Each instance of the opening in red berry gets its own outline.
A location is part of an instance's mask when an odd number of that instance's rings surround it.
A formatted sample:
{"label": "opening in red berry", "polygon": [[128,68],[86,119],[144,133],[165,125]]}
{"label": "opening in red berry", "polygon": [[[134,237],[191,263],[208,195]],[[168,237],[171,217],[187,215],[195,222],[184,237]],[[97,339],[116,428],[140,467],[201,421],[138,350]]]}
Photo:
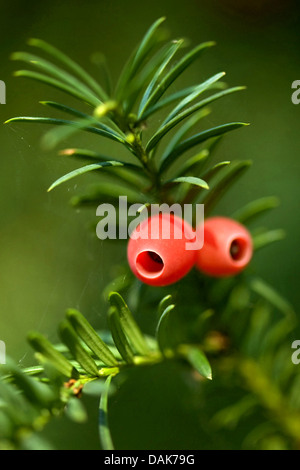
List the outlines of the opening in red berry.
{"label": "opening in red berry", "polygon": [[162,271],[164,267],[164,263],[162,259],[159,254],[153,251],[147,251],[149,250],[141,252],[137,257],[136,262],[136,268],[140,275],[149,276],[154,276],[159,275]]}
{"label": "opening in red berry", "polygon": [[232,240],[230,247],[230,254],[231,258],[235,261],[239,261],[243,260],[246,254],[248,247],[247,243],[244,239],[240,238],[239,238]]}

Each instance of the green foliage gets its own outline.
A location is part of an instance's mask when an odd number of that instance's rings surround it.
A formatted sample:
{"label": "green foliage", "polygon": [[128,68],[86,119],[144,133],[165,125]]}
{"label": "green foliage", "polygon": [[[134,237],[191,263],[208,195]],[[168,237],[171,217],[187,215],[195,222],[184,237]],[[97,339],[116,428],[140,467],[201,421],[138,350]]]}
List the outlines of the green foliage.
{"label": "green foliage", "polygon": [[[84,130],[112,140],[124,146],[135,161],[130,163],[103,156],[89,149],[66,149],[59,154],[75,157],[85,157],[93,160],[90,164],[77,169],[59,178],[50,186],[50,190],[71,179],[87,172],[105,169],[128,185],[127,174],[143,173],[144,180],[143,189],[154,200],[163,201],[170,182],[196,184],[201,189],[209,190],[207,182],[201,178],[201,174],[183,175],[177,175],[177,178],[168,179],[165,174],[181,156],[196,146],[207,143],[208,147],[213,139],[245,125],[239,122],[221,125],[184,137],[192,132],[194,127],[208,112],[208,105],[245,87],[226,88],[213,94],[215,87],[225,87],[220,81],[225,72],[217,73],[200,84],[164,97],[170,87],[193,62],[207,49],[214,45],[214,42],[203,43],[186,53],[178,60],[177,56],[184,44],[184,40],[172,41],[162,46],[159,26],[164,19],[159,19],[147,32],[140,45],[125,66],[115,89],[109,96],[95,81],[70,59],[43,41],[34,39],[29,41],[30,45],[50,54],[51,58],[63,65],[63,69],[55,64],[40,57],[24,52],[14,53],[12,58],[26,63],[46,73],[46,75],[30,70],[16,72],[16,75],[39,80],[70,94],[88,107],[88,113],[56,102],[42,101],[43,105],[71,115],[75,120],[47,117],[15,117],[6,121],[12,123],[16,121],[42,123],[55,126],[43,138],[43,143],[46,148],[52,148],[77,131]],[[157,110],[168,106],[174,102],[175,106],[168,114],[149,139],[144,137],[148,124],[146,120]],[[157,156],[158,147],[174,128],[179,128],[180,123],[183,127],[177,131],[176,138]],[[127,173],[117,171],[116,167],[128,170]],[[151,70],[145,74],[148,64],[152,64]],[[196,102],[203,95],[209,95]]]}
{"label": "green foliage", "polygon": [[[300,405],[297,395],[299,377],[289,358],[290,349],[288,335],[296,325],[296,317],[290,304],[262,280],[254,276],[250,269],[238,276],[223,280],[208,279],[194,272],[168,290],[140,285],[129,273],[115,280],[105,291],[109,331],[96,331],[82,313],[70,308],[59,326],[60,344],[53,344],[38,332],[28,333],[28,340],[34,351],[38,365],[23,370],[11,361],[0,367],[0,431],[2,448],[51,448],[51,441],[39,436],[51,420],[64,415],[78,424],[88,419],[81,397],[92,395],[98,396],[100,448],[113,449],[114,445],[109,423],[109,397],[116,392],[113,382],[129,377],[132,370],[171,363],[180,364],[194,387],[201,382],[201,399],[207,410],[201,414],[202,428],[208,429],[225,448],[230,448],[230,440],[225,439],[223,430],[237,430],[239,448],[260,448],[272,446],[272,442],[283,448],[297,448],[300,437],[299,419]],[[76,63],[54,47],[39,39],[30,39],[29,45],[50,56],[50,60],[25,52],[14,53],[12,58],[24,62],[36,70],[19,70],[15,75],[37,80],[70,95],[81,103],[85,111],[52,101],[41,101],[43,106],[72,116],[72,120],[49,117],[14,117],[6,122],[42,123],[54,126],[44,136],[42,142],[45,148],[52,148],[78,131],[86,131],[115,142],[126,150],[128,158],[117,160],[93,149],[72,148],[60,149],[61,157],[83,160],[89,163],[60,177],[50,186],[49,191],[71,179],[93,171],[99,174],[99,183],[72,199],[73,206],[97,205],[101,202],[117,202],[119,196],[126,194],[131,202],[155,202],[204,203],[207,216],[223,196],[251,165],[250,161],[212,162],[218,144],[225,135],[246,125],[238,121],[203,129],[203,121],[210,112],[209,105],[245,87],[228,88],[221,80],[223,72],[218,73],[199,84],[172,91],[172,85],[190,65],[215,43],[204,43],[179,56],[185,44],[182,39],[165,43],[160,27],[164,19],[160,18],[152,25],[125,65],[116,86],[106,89]],[[253,236],[255,251],[283,238],[283,230],[252,226],[263,214],[277,206],[277,198],[265,197],[249,203],[231,216],[248,226]],[[138,311],[157,319],[150,334],[143,333],[137,321]],[[153,117],[159,111],[167,116],[158,120]],[[103,175],[109,175],[111,182],[103,181]]]}
{"label": "green foliage", "polygon": [[[145,336],[139,328],[129,308],[120,294],[111,291],[109,298],[111,306],[108,311],[111,337],[105,340],[101,338],[101,332],[96,332],[83,315],[75,309],[68,310],[58,329],[62,343],[53,345],[42,334],[31,332],[28,336],[28,340],[35,351],[39,365],[22,371],[10,358],[6,365],[1,366],[1,375],[0,386],[3,387],[1,410],[10,432],[6,437],[10,439],[10,444],[18,448],[23,448],[30,433],[43,429],[51,418],[65,411],[70,418],[76,422],[80,421],[84,412],[74,399],[80,400],[81,393],[85,393],[85,387],[98,379],[107,377],[105,384],[100,390],[100,435],[102,447],[108,449],[112,448],[112,443],[107,425],[107,408],[109,385],[113,377],[128,370],[129,368],[147,366],[167,360],[161,339],[168,320],[166,313],[171,307],[167,307],[162,314],[157,327],[157,338]],[[174,345],[168,355],[169,359],[185,360],[186,366],[195,367],[203,376],[208,377],[210,369],[203,352],[193,345]],[[23,397],[21,406],[25,413],[24,420],[20,414],[12,413],[11,408],[15,395]],[[103,336],[107,338],[107,332],[102,332]]]}

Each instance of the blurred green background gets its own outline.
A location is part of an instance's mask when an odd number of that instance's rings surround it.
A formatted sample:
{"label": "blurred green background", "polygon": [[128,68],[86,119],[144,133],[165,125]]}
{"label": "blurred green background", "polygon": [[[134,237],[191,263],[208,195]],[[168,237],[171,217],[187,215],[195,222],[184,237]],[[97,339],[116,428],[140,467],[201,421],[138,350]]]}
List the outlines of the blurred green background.
{"label": "blurred green background", "polygon": [[[183,85],[194,84],[220,71],[227,71],[226,80],[230,86],[247,85],[246,91],[227,97],[215,106],[207,121],[208,125],[234,121],[247,121],[252,125],[227,136],[217,152],[222,160],[251,159],[254,165],[218,206],[218,212],[228,215],[245,203],[259,197],[277,195],[281,202],[279,208],[263,218],[263,224],[273,228],[284,228],[287,233],[286,239],[258,252],[253,262],[253,269],[292,303],[296,309],[300,301],[299,276],[299,164],[300,134],[299,129],[300,107],[291,103],[291,83],[300,77],[300,5],[295,1],[187,0],[141,1],[132,0],[66,1],[51,0],[26,2],[14,0],[0,3],[0,79],[5,81],[7,89],[7,105],[0,105],[1,122],[18,115],[36,116],[50,114],[39,104],[39,100],[60,100],[60,93],[46,86],[12,76],[13,71],[20,68],[20,64],[10,61],[11,52],[29,49],[25,42],[31,37],[44,39],[70,55],[96,77],[100,74],[90,57],[96,52],[104,52],[114,80],[132,50],[150,24],[160,16],[167,16],[166,26],[173,37],[188,37],[193,45],[203,41],[214,40],[218,43],[182,76]],[[105,323],[106,305],[101,290],[114,277],[114,265],[127,261],[124,246],[98,240],[89,226],[97,221],[95,211],[75,211],[69,204],[69,198],[93,179],[90,175],[49,193],[45,190],[63,173],[81,165],[73,161],[65,160],[54,151],[41,150],[40,139],[49,127],[17,123],[0,127],[0,186],[1,190],[0,207],[0,339],[6,341],[7,353],[25,365],[31,354],[26,343],[26,332],[35,328],[55,341],[57,324],[68,307],[79,308],[96,327]],[[65,146],[85,146],[115,155],[119,148],[103,140],[82,134],[67,141]],[[63,100],[72,105],[72,99]]]}

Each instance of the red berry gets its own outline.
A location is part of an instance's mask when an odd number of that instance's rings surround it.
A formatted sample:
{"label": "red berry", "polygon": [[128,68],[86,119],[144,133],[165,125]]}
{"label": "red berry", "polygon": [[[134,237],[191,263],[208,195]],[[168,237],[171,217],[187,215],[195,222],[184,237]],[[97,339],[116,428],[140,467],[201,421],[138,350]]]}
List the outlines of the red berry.
{"label": "red berry", "polygon": [[212,217],[204,220],[204,243],[202,249],[197,251],[196,260],[196,267],[201,271],[211,276],[218,277],[232,276],[240,272],[247,266],[251,259],[253,251],[252,240],[251,236],[247,229],[239,223],[231,219],[223,217]]}
{"label": "red berry", "polygon": [[149,218],[140,223],[131,236],[128,243],[127,252],[128,261],[131,269],[135,276],[143,282],[153,286],[165,286],[176,282],[187,274],[194,265],[196,252],[190,249],[186,249],[186,243],[192,245],[192,241],[195,237],[195,233],[190,225],[180,217],[174,215],[160,213]]}

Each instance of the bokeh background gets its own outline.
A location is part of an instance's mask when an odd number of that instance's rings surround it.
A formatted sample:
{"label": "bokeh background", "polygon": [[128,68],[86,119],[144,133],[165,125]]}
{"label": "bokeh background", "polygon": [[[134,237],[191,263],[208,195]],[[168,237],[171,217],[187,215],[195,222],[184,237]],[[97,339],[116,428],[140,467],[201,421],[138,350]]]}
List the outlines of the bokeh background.
{"label": "bokeh background", "polygon": [[[11,75],[21,65],[10,60],[11,52],[30,49],[25,43],[30,36],[44,39],[67,53],[96,76],[101,74],[90,58],[97,52],[105,54],[113,79],[117,78],[126,59],[151,23],[160,16],[167,16],[166,26],[173,37],[188,37],[192,46],[206,40],[214,40],[218,43],[185,73],[182,82],[185,86],[196,83],[220,71],[226,71],[226,81],[231,85],[247,85],[247,91],[230,96],[216,105],[207,122],[213,125],[233,121],[250,122],[250,126],[227,136],[218,151],[218,156],[224,160],[251,159],[254,165],[217,207],[219,212],[228,215],[245,203],[259,197],[274,195],[280,199],[280,207],[263,218],[263,224],[273,228],[283,228],[288,233],[284,240],[258,252],[253,262],[254,269],[297,308],[300,299],[299,278],[299,197],[300,107],[291,103],[291,83],[300,77],[300,5],[296,0],[210,0],[184,0],[144,1],[131,0],[41,1],[0,0],[0,79],[5,81],[7,89],[7,105],[0,105],[0,121],[19,115],[46,115],[48,111],[39,104],[40,100],[60,100],[60,93],[48,87]],[[43,151],[40,142],[46,126],[15,123],[0,128],[0,338],[6,342],[7,353],[23,364],[30,362],[31,354],[26,342],[26,333],[35,328],[55,341],[57,324],[62,318],[67,307],[80,309],[96,327],[104,322],[107,306],[102,294],[103,287],[115,276],[115,265],[126,260],[124,246],[98,240],[89,226],[97,222],[94,210],[74,211],[68,200],[93,177],[89,176],[47,194],[46,190],[55,179],[77,166],[77,162],[65,160],[54,151]],[[93,147],[116,155],[117,148],[103,140],[81,134],[73,138],[65,145]],[[167,438],[164,446],[171,442],[176,446],[186,438],[175,436]],[[172,381],[173,373],[164,371],[163,377],[167,384]],[[156,380],[147,376],[141,390]],[[129,399],[131,391],[124,388],[123,400]],[[160,411],[171,417],[172,400],[169,409]],[[179,419],[192,421],[192,417],[183,414]],[[180,386],[174,378],[174,390]]]}

